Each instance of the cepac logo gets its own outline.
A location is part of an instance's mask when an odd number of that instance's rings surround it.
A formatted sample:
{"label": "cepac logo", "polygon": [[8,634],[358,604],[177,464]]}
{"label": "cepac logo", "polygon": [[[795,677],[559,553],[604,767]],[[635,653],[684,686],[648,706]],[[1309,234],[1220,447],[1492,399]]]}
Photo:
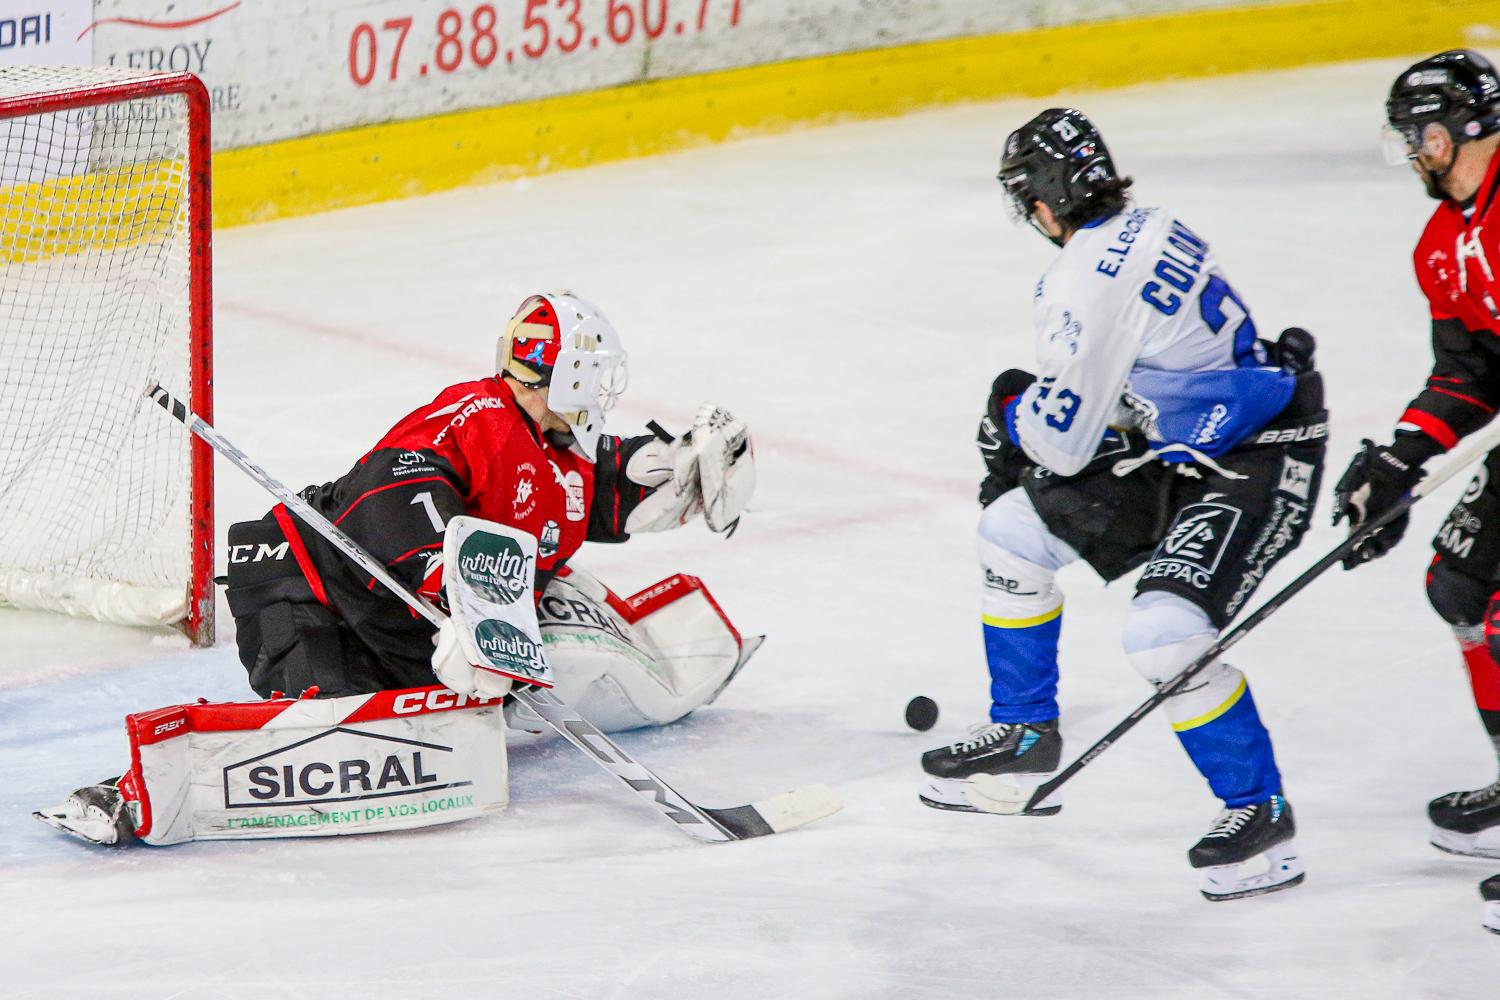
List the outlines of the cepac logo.
{"label": "cepac logo", "polygon": [[487,618],[476,625],[474,637],[478,650],[492,665],[507,672],[526,676],[542,674],[544,668],[542,654],[538,644],[518,628],[507,622]]}
{"label": "cepac logo", "polygon": [[488,532],[476,531],[464,540],[459,553],[459,568],[462,580],[482,597],[496,604],[508,605],[529,594],[532,572],[529,564],[532,557],[524,552],[518,542],[508,537]]}
{"label": "cepac logo", "polygon": [[424,794],[435,790],[472,785],[472,780],[455,780],[451,773],[452,747],[338,727],[223,768],[223,786],[226,809],[320,804]]}

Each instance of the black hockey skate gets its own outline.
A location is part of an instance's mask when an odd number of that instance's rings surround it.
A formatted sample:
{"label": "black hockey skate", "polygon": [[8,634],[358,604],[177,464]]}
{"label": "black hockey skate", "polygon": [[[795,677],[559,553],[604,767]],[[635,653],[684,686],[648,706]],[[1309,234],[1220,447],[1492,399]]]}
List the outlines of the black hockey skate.
{"label": "black hockey skate", "polygon": [[1449,793],[1432,800],[1427,807],[1433,827],[1430,840],[1433,846],[1452,854],[1488,858],[1500,858],[1500,780],[1484,788]]}
{"label": "black hockey skate", "polygon": [[[1190,865],[1201,872],[1201,893],[1210,901],[1221,901],[1249,897],[1279,890],[1299,884],[1304,880],[1305,870],[1294,846],[1295,827],[1292,809],[1283,795],[1276,794],[1266,801],[1224,810],[1209,831],[1189,852]],[[1269,863],[1266,871],[1245,873],[1240,867],[1263,856]]]}
{"label": "black hockey skate", "polygon": [[[918,797],[924,804],[939,809],[973,812],[1015,811],[986,809],[985,785],[997,781],[1032,787],[1045,781],[1059,766],[1063,746],[1056,719],[1037,723],[984,723],[971,727],[967,739],[923,753],[922,766],[929,779]],[[1049,798],[1046,804],[1028,811],[1026,815],[1051,815],[1060,811],[1061,805]]]}
{"label": "black hockey skate", "polygon": [[1485,907],[1483,919],[1483,926],[1493,933],[1500,934],[1500,874],[1491,877],[1480,884],[1480,891]]}

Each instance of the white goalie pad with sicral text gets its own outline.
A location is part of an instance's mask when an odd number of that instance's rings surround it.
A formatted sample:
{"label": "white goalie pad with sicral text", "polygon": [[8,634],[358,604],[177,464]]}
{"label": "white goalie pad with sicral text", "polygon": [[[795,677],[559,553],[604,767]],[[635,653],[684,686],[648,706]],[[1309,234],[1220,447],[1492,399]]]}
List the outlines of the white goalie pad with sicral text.
{"label": "white goalie pad with sicral text", "polygon": [[133,765],[120,784],[134,815],[137,837],[152,845],[168,845],[192,840],[324,836],[397,830],[467,819],[507,805],[508,781],[501,701],[460,695],[439,686],[326,699],[282,699],[250,703],[206,703],[179,705],[126,716]]}

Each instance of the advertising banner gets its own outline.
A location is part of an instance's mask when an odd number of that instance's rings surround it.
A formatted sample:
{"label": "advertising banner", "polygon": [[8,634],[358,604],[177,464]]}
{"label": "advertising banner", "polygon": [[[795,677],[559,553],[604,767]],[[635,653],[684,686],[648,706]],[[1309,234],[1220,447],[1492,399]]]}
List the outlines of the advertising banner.
{"label": "advertising banner", "polygon": [[781,61],[929,41],[1179,10],[1246,5],[1246,0],[1039,0],[1023,3],[964,0],[318,0],[58,0],[26,6],[0,20],[0,63],[89,62],[148,70],[193,72],[203,79],[213,99],[215,149],[229,149],[343,129]]}

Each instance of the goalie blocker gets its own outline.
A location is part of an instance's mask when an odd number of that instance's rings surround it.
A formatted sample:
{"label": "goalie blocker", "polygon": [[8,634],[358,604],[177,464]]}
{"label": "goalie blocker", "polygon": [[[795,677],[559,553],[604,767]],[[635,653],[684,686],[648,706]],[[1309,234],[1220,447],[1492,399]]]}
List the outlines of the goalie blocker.
{"label": "goalie blocker", "polygon": [[[163,846],[189,840],[324,836],[373,832],[447,823],[502,809],[508,800],[504,733],[499,699],[464,695],[434,686],[328,699],[309,697],[249,703],[179,705],[127,716],[131,769],[118,781],[81,789],[60,806],[34,814],[55,828],[94,843],[111,844],[136,839]],[[549,584],[539,608],[542,635],[559,694],[602,729],[614,731],[670,723],[715,700],[764,639],[741,636],[699,579],[677,574],[623,598],[583,571],[567,570]],[[543,724],[520,705],[505,707],[516,728],[540,730]]]}

